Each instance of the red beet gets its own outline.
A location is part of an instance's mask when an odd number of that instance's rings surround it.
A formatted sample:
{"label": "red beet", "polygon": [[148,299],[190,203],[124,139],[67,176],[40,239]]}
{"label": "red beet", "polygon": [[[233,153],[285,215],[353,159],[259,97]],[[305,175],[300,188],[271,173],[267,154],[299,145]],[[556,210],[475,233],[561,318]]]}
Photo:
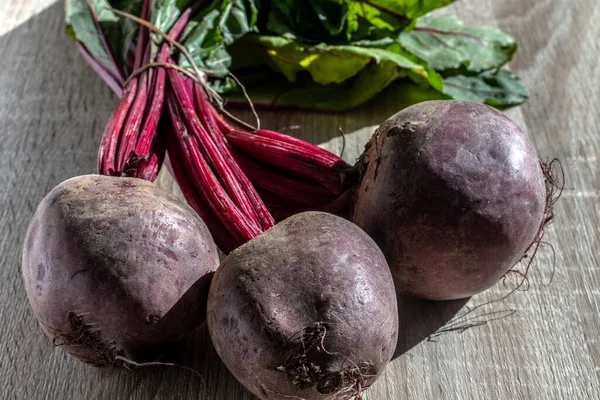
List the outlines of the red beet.
{"label": "red beet", "polygon": [[162,344],[175,340],[203,322],[210,281],[219,261],[216,247],[205,225],[193,210],[176,197],[155,185],[140,179],[88,175],[70,179],[55,187],[40,203],[28,229],[23,254],[22,271],[26,290],[33,312],[47,335],[67,352],[95,366],[119,366],[119,356],[142,362],[153,356]]}
{"label": "red beet", "polygon": [[390,266],[397,289],[405,294],[437,300],[464,298],[489,288],[519,261],[540,232],[546,204],[546,189],[544,175],[533,144],[524,132],[501,112],[482,104],[459,101],[432,101],[415,105],[396,114],[381,125],[369,143],[361,159],[363,175],[354,210],[353,221],[368,233],[382,249]]}

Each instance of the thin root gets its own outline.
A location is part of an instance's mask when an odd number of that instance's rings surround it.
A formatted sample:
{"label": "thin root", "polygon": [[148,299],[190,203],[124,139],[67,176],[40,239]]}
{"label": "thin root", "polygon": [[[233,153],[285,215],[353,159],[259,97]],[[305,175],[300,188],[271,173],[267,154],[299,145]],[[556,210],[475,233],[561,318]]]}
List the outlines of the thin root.
{"label": "thin root", "polygon": [[260,119],[257,113],[254,105],[250,97],[247,92],[246,88],[234,74],[230,72],[228,72],[228,74],[236,83],[241,89],[247,101],[256,120],[256,128],[253,128],[253,131],[257,131],[260,130],[261,124]]}
{"label": "thin root", "polygon": [[[514,268],[508,272],[519,275],[522,279],[513,292],[517,290],[521,291],[525,291],[529,290],[530,286],[528,275],[539,248],[541,244],[549,245],[553,253],[552,260],[552,268],[551,277],[549,283],[543,286],[547,286],[552,282],[556,267],[556,253],[554,247],[547,242],[543,241],[546,226],[552,222],[554,218],[554,214],[553,210],[554,206],[561,196],[564,190],[565,184],[565,174],[561,162],[556,158],[547,163],[540,160],[540,164],[544,178],[546,194],[546,202],[542,221],[535,239],[526,250],[523,256],[519,262],[528,259],[524,271],[520,271]],[[522,285],[526,288],[521,289]]]}
{"label": "thin root", "polygon": [[[455,332],[460,334],[472,328],[483,326],[492,321],[504,319],[513,315],[518,311],[509,309],[505,310],[488,312],[480,315],[474,315],[466,318],[470,313],[483,306],[493,303],[493,301],[482,304],[451,320],[448,324],[441,328],[427,338],[428,342],[436,342],[438,337],[448,333]],[[490,318],[483,319],[488,316]]]}
{"label": "thin root", "polygon": [[174,367],[183,369],[191,372],[198,376],[202,382],[203,385],[206,386],[205,380],[199,372],[192,368],[185,366],[172,363],[158,362],[159,361],[139,363],[125,357],[117,355],[115,358],[117,360],[123,361],[123,363],[137,367],[144,367],[161,366]]}
{"label": "thin root", "polygon": [[116,360],[120,353],[117,349],[115,343],[103,341],[100,331],[85,323],[83,317],[71,311],[67,316],[71,329],[68,331],[60,331],[47,327],[54,334],[51,338],[53,346],[59,347],[82,348],[87,349],[89,356],[83,359],[86,362],[99,367],[118,367],[122,364]]}
{"label": "thin root", "polygon": [[[335,372],[329,372],[328,366],[331,362],[331,356],[339,355],[339,353],[330,352],[325,347],[325,339],[327,335],[327,325],[322,322],[318,322],[311,326],[306,328],[292,337],[295,343],[290,349],[284,363],[275,369],[280,372],[285,373],[290,383],[302,390],[313,387],[321,394],[332,395],[327,399],[348,398],[348,393],[357,398],[361,398],[361,394],[369,385],[369,378],[375,377],[375,368],[372,362],[362,362],[358,364],[346,358],[340,370]],[[343,366],[348,360],[352,365],[344,369]]]}
{"label": "thin root", "polygon": [[174,69],[184,74],[199,83],[202,83],[197,76],[193,74],[189,71],[181,67],[171,63],[165,62],[151,62],[153,63],[148,63],[139,68],[132,72],[130,76],[127,79],[124,86],[125,86],[134,78],[138,76],[148,70],[152,68],[156,68],[158,67]]}
{"label": "thin root", "polygon": [[345,134],[341,126],[339,129],[340,135],[342,139],[342,148],[340,153],[339,158],[343,158],[344,153],[345,151],[346,143],[346,139]]}

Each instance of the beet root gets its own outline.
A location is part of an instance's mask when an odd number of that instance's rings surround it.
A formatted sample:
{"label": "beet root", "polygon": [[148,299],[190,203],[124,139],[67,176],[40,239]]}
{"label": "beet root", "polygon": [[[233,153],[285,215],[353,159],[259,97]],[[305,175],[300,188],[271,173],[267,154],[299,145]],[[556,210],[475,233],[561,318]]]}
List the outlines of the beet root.
{"label": "beet root", "polygon": [[401,293],[435,300],[465,298],[491,287],[519,261],[540,232],[547,200],[544,175],[533,144],[522,130],[501,112],[482,104],[460,101],[429,101],[412,106],[394,115],[379,127],[362,156],[363,177],[358,192],[352,220],[373,238],[383,251],[390,266],[396,287]]}
{"label": "beet root", "polygon": [[230,253],[218,269],[210,289],[207,312],[207,319],[210,335],[219,355],[236,378],[256,395],[264,399],[301,398],[306,399],[350,399],[373,383],[389,361],[396,346],[398,326],[397,304],[391,275],[382,253],[371,239],[351,222],[327,213],[307,212],[290,217]]}
{"label": "beet root", "polygon": [[28,229],[23,253],[22,270],[27,295],[34,313],[45,333],[68,353],[96,366],[121,366],[121,357],[139,361],[155,356],[161,344],[175,340],[203,322],[205,305],[209,284],[219,261],[216,247],[205,225],[193,210],[176,197],[155,185],[139,179],[88,175],[70,179],[58,185],[40,203]]}

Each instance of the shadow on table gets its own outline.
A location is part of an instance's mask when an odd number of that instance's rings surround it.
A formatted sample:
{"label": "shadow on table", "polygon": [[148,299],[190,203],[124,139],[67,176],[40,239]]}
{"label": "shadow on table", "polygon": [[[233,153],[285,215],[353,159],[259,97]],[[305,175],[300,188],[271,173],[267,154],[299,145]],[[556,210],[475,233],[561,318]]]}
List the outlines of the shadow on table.
{"label": "shadow on table", "polygon": [[[223,399],[227,398],[246,399],[254,399],[253,395],[246,391],[233,377],[219,358],[210,339],[205,322],[194,334],[187,338],[162,349],[162,353],[157,360],[164,363],[171,363],[179,366],[170,368],[188,375],[188,369],[195,371],[188,378],[201,380],[209,399]],[[393,360],[401,356],[424,340],[435,338],[440,334],[440,329],[456,316],[470,298],[448,301],[430,301],[398,295],[397,300],[400,319],[400,326],[397,347],[393,356]],[[165,317],[165,322],[169,321],[169,315],[179,315],[184,308],[194,309],[200,315],[204,314],[195,304],[205,304],[206,299],[203,290],[206,286],[207,281],[202,281],[188,292],[184,296]],[[145,373],[141,370],[143,380],[152,380],[153,375],[164,373],[154,372]],[[199,299],[194,302],[189,301],[195,298]],[[235,392],[235,397],[230,397]]]}
{"label": "shadow on table", "polygon": [[398,294],[399,332],[397,346],[392,359],[395,359],[407,352],[422,341],[430,338],[456,316],[457,314],[470,299],[470,298],[449,301],[431,301],[414,298]]}

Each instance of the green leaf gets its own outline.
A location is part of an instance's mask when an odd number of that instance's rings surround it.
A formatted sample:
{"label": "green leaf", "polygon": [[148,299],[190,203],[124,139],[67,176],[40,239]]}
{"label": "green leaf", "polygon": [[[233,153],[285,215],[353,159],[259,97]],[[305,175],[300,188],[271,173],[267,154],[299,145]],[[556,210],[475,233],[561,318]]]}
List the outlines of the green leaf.
{"label": "green leaf", "polygon": [[261,27],[261,32],[284,36],[305,42],[348,43],[359,40],[375,40],[400,31],[413,23],[414,19],[434,9],[448,5],[456,0],[372,0],[368,1],[350,0],[280,0],[276,1],[267,1],[269,12],[266,27]]}
{"label": "green leaf", "polygon": [[[152,0],[152,11],[150,19],[151,23],[161,31],[167,33],[170,28],[181,14],[187,4],[179,5],[177,0]],[[160,35],[153,33],[152,35],[154,43],[161,43],[163,39]]]}
{"label": "green leaf", "polygon": [[474,76],[466,76],[458,75],[446,78],[442,81],[444,85],[443,92],[455,99],[479,102],[502,108],[521,104],[528,99],[528,92],[526,87],[520,78],[506,69],[501,69],[497,71],[486,71]]}
{"label": "green leaf", "polygon": [[110,25],[118,22],[119,18],[111,10],[111,6],[107,0],[66,0],[65,5],[65,13],[66,31],[68,35],[82,44],[92,56],[112,74],[117,77],[123,76],[108,44],[109,40],[105,43],[102,39],[107,37],[100,32],[94,18],[94,14],[102,29],[110,29]]}
{"label": "green leaf", "polygon": [[[193,62],[208,74],[211,86],[222,92],[230,92],[235,85],[228,75],[234,58],[236,68],[256,69],[266,66],[281,73],[279,81],[271,72],[263,83],[268,88],[257,92],[273,94],[277,104],[329,110],[344,110],[366,102],[398,80],[414,82],[421,91],[437,91],[439,96],[484,102],[501,108],[519,104],[527,99],[527,90],[517,76],[499,68],[510,60],[516,50],[515,41],[497,29],[482,27],[467,27],[454,16],[427,17],[415,23],[415,19],[435,8],[450,4],[454,0],[305,0],[260,1],[266,14],[259,19],[258,0],[210,0],[200,3],[195,0],[152,0],[151,22],[164,32],[168,31],[185,8],[201,4],[179,39],[191,54]],[[111,7],[136,15],[140,14],[143,0],[66,0],[67,34],[80,42],[101,66],[108,82],[123,82],[129,70],[125,61],[140,26],[130,19],[117,17]],[[190,60],[175,52],[179,66],[192,70]],[[158,35],[153,35],[154,48],[164,40]],[[265,35],[266,27],[277,32],[279,36]]]}
{"label": "green leaf", "polygon": [[395,0],[375,0],[369,2],[394,11],[395,12],[404,15],[410,19],[416,19],[426,14],[435,9],[443,7],[452,4],[455,0],[403,0],[399,1]]}
{"label": "green leaf", "polygon": [[65,11],[66,33],[73,39],[78,41],[85,47],[92,57],[102,65],[108,73],[114,76],[121,76],[127,72],[126,62],[131,42],[135,39],[139,26],[136,22],[126,18],[121,18],[112,11],[113,8],[135,15],[141,15],[143,0],[65,0]]}
{"label": "green leaf", "polygon": [[[118,16],[112,11],[111,7],[139,16],[141,12],[143,0],[88,0],[72,0],[67,0],[65,9],[67,26],[66,31],[68,35],[82,43],[88,50],[112,75],[121,76],[126,72],[126,57],[139,29],[139,25],[130,19]],[[231,59],[225,47],[250,31],[254,31],[258,13],[254,0],[213,0],[198,11],[187,25],[179,41],[192,53],[194,62],[212,76],[222,77],[227,74]],[[196,4],[198,0],[152,0],[150,21],[161,31],[167,32],[185,9]],[[162,35],[153,34],[153,51],[157,50],[157,45],[163,41]],[[189,60],[180,57],[181,67],[192,69]],[[100,28],[95,23],[92,12],[96,15]]]}
{"label": "green leaf", "polygon": [[423,66],[410,60],[402,54],[400,46],[393,44],[386,48],[371,48],[347,45],[328,45],[323,43],[313,46],[306,46],[290,39],[278,36],[261,36],[251,35],[244,42],[254,46],[252,51],[260,52],[268,65],[282,73],[289,81],[295,81],[298,73],[307,71],[316,83],[323,85],[343,82],[359,73],[369,64],[375,64],[371,71],[386,67],[387,62],[399,70],[403,70],[404,76],[410,72],[426,78],[428,73]]}
{"label": "green leaf", "polygon": [[[186,27],[182,43],[191,54],[196,64],[212,76],[223,77],[228,74],[231,63],[231,58],[226,47],[248,33],[255,31],[255,26],[258,10],[253,0],[221,0],[212,2],[210,6],[203,8]],[[182,68],[192,69],[190,62],[182,56],[179,61]]]}
{"label": "green leaf", "polygon": [[368,1],[348,0],[280,0],[276,1],[267,1],[269,11],[266,26],[261,28],[261,32],[277,35],[309,43],[324,42],[331,44],[348,43],[359,40],[375,40],[400,31],[413,23],[414,19],[432,10],[452,3],[455,0],[372,0]]}
{"label": "green leaf", "polygon": [[[411,24],[412,21],[404,15],[391,10],[387,10],[375,4],[377,2],[353,1],[350,4],[350,12],[348,18],[348,23],[347,38],[352,41],[379,38],[389,33],[398,32]],[[373,32],[375,27],[379,32]]]}
{"label": "green leaf", "polygon": [[266,27],[262,27],[261,31],[268,31],[269,33],[293,38],[301,38],[310,41],[329,41],[344,32],[348,10],[348,0],[279,0],[277,1],[267,1],[269,12]]}
{"label": "green leaf", "polygon": [[[112,52],[115,56],[120,64],[125,65],[131,42],[135,40],[139,29],[139,24],[127,18],[120,18],[119,21],[109,23],[103,22],[102,27]],[[109,0],[110,5],[114,8],[128,13],[134,15],[141,15],[143,0]]]}
{"label": "green leaf", "polygon": [[402,46],[426,62],[429,67],[439,71],[464,67],[469,71],[480,72],[486,70],[500,67],[509,61],[515,53],[517,46],[513,39],[497,28],[483,27],[468,27],[454,15],[444,15],[438,17],[428,18],[418,21],[415,28],[408,32],[404,32],[400,35],[399,40]]}
{"label": "green leaf", "polygon": [[[418,85],[407,79],[397,79],[396,72],[390,63],[386,67],[371,71],[365,70],[364,75],[339,84],[332,84],[325,86],[316,84],[307,76],[301,76],[297,82],[290,82],[277,76],[273,76],[264,70],[238,76],[243,82],[255,105],[271,108],[295,108],[309,110],[344,111],[363,103],[370,99],[377,107],[386,106],[397,110],[422,101],[437,99],[447,99],[448,97],[432,89]],[[246,101],[242,94],[238,92],[228,92],[228,98],[230,102],[245,103]],[[390,84],[390,80],[396,80]]]}
{"label": "green leaf", "polygon": [[397,32],[402,29],[411,24],[413,20],[437,8],[443,7],[454,2],[454,0],[372,0],[370,1],[349,1],[350,11],[348,19],[350,20],[351,31],[357,31],[361,20],[366,21],[374,27],[392,32]]}

